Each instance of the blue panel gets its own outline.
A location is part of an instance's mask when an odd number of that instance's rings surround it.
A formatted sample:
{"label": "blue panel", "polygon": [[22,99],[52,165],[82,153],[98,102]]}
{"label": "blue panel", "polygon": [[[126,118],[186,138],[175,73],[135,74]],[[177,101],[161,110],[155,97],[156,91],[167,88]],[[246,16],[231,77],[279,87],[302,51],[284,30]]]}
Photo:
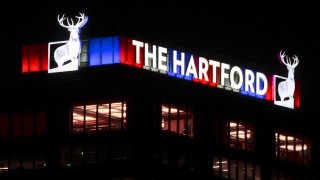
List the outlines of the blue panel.
{"label": "blue panel", "polygon": [[[177,69],[176,77],[181,78],[183,78],[183,76],[181,72],[181,66],[178,66]],[[177,59],[182,60],[180,61],[184,61],[184,59],[181,59],[181,55],[182,51],[177,51]]]}
{"label": "blue panel", "polygon": [[113,62],[114,63],[120,63],[120,38],[119,36],[115,36],[114,38],[113,36],[113,59],[114,57]]}
{"label": "blue panel", "polygon": [[88,54],[89,60],[89,66],[93,66],[100,65],[101,63],[101,38],[97,38],[93,39],[90,39],[88,45],[88,53],[89,55]]}
{"label": "blue panel", "polygon": [[169,48],[168,49],[168,73],[167,74],[171,76],[175,76],[175,74],[173,72],[173,49]]}
{"label": "blue panel", "polygon": [[[193,54],[187,53],[185,53],[185,71],[186,73],[187,69],[190,59],[192,55]],[[187,80],[192,80],[194,75],[192,74],[191,74],[188,76],[183,77]]]}
{"label": "blue panel", "polygon": [[101,50],[102,48],[101,64],[113,64],[113,37],[104,37],[106,38],[102,38],[102,46]]}

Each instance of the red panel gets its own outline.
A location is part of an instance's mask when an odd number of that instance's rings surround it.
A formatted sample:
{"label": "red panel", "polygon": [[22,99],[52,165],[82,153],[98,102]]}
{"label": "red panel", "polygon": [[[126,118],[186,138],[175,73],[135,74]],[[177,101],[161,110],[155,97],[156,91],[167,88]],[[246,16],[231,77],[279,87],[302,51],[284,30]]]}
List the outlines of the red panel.
{"label": "red panel", "polygon": [[21,137],[22,124],[21,123],[21,114],[16,113],[14,116],[13,123],[13,137],[17,138]]}
{"label": "red panel", "polygon": [[7,115],[0,115],[0,139],[7,139],[9,135],[9,116]]}
{"label": "red panel", "polygon": [[[139,64],[135,63],[135,66],[139,68],[143,68],[144,58],[144,52],[145,50],[143,46],[141,49],[140,47],[140,63]],[[136,51],[134,46],[130,45],[133,47],[133,52],[134,60],[136,55],[135,51]]]}
{"label": "red panel", "polygon": [[22,49],[22,73],[26,73],[29,72],[29,61],[28,56],[29,56],[28,52],[29,46],[23,46]]}
{"label": "red panel", "polygon": [[136,64],[135,60],[136,54],[136,47],[132,45],[132,39],[130,38],[124,37],[120,37],[120,63],[123,64],[134,66],[141,68],[143,67],[144,52],[144,48],[141,48],[140,51],[140,64]]}
{"label": "red panel", "polygon": [[300,82],[296,81],[295,84],[294,100],[294,107],[298,109],[299,107],[300,109]]}
{"label": "red panel", "polygon": [[130,65],[134,65],[135,63],[135,48],[132,44],[132,40],[131,38],[127,38],[127,57],[126,64]]}
{"label": "red panel", "polygon": [[37,112],[36,115],[36,128],[35,132],[37,136],[41,136],[45,135],[46,131],[46,113],[44,112]]}
{"label": "red panel", "polygon": [[126,38],[121,36],[120,39],[120,64],[125,64],[126,60],[127,45]]}
{"label": "red panel", "polygon": [[32,113],[27,113],[23,115],[23,137],[31,137],[33,134],[33,129],[34,123],[33,125],[34,114]]}
{"label": "red panel", "polygon": [[32,45],[31,47],[30,45],[29,52],[29,71],[32,72],[36,72],[40,71],[40,45]]}
{"label": "red panel", "polygon": [[273,79],[272,75],[267,75],[268,87],[265,97],[266,100],[271,101],[273,100]]}
{"label": "red panel", "polygon": [[42,44],[41,47],[41,71],[47,71],[48,69],[48,44]]}

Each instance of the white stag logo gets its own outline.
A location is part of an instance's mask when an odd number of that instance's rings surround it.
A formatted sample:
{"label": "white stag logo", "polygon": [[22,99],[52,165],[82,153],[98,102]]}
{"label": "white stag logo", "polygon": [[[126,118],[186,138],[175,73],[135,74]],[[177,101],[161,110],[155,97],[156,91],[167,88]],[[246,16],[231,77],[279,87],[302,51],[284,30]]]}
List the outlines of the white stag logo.
{"label": "white stag logo", "polygon": [[[64,14],[60,19],[60,15],[58,15],[57,19],[59,23],[62,27],[67,28],[70,32],[70,36],[69,41],[65,44],[57,48],[54,53],[54,59],[58,66],[57,70],[58,69],[62,70],[61,69],[65,62],[70,61],[77,66],[78,66],[78,57],[80,53],[81,49],[81,42],[79,38],[80,30],[86,23],[88,19],[89,18],[82,13],[78,13],[81,15],[76,17],[78,20],[76,24],[74,24],[74,22],[72,18],[70,18],[70,22],[68,17],[67,19]],[[67,25],[64,24],[65,20],[66,18],[67,23]]]}
{"label": "white stag logo", "polygon": [[288,70],[288,76],[286,80],[279,83],[278,86],[278,93],[282,102],[287,97],[289,97],[290,100],[293,100],[294,93],[295,89],[294,70],[297,65],[298,65],[299,61],[298,57],[295,54],[293,58],[292,56],[293,62],[289,57],[285,55],[285,52],[282,53],[280,50],[280,57],[283,64],[286,65],[286,66]]}

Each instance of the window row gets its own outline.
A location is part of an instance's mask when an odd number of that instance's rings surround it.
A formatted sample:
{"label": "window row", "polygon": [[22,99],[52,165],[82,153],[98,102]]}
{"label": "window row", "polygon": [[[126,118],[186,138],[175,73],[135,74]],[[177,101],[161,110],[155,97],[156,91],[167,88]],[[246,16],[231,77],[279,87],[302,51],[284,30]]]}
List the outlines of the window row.
{"label": "window row", "polygon": [[76,105],[73,106],[72,115],[72,134],[83,134],[100,132],[104,132],[116,130],[125,130],[127,125],[126,120],[126,102],[107,102],[103,103],[96,103]]}
{"label": "window row", "polygon": [[309,164],[310,162],[310,145],[308,140],[306,137],[294,135],[292,134],[281,133],[277,132],[275,135],[276,148],[275,152],[276,156],[277,159],[295,162],[300,163]]}
{"label": "window row", "polygon": [[[125,130],[127,126],[126,115],[126,102],[110,102],[106,103],[93,103],[74,105],[72,111],[72,134],[87,134],[99,132],[104,132],[116,130]],[[163,131],[168,131],[176,133],[182,135],[193,137],[193,113],[189,109],[185,108],[179,108],[175,106],[167,105],[162,105],[162,116],[161,127]]]}
{"label": "window row", "polygon": [[214,157],[213,160],[213,175],[216,176],[234,180],[243,180],[247,179],[254,180],[260,180],[261,178],[261,170],[259,165],[255,165],[254,163],[246,162],[228,158],[222,157]]}
{"label": "window row", "polygon": [[104,164],[109,163],[115,161],[123,160],[127,159],[125,150],[127,149],[123,144],[111,143],[112,144],[106,143],[95,143],[97,144],[75,145],[70,145],[64,146],[60,148],[60,167],[65,167],[78,166],[94,164]]}
{"label": "window row", "polygon": [[[310,144],[309,140],[305,137],[293,134],[275,132],[275,151],[276,159],[299,163],[308,164],[310,163]],[[249,151],[254,151],[255,144],[254,133],[254,129],[251,123],[245,122],[239,122],[235,120],[229,120],[224,128],[226,132],[222,132],[223,134],[223,140],[226,145],[231,149],[235,149]]]}
{"label": "window row", "polygon": [[[26,148],[17,148],[16,150],[12,151],[3,151],[3,149],[1,149],[0,156],[0,172],[5,172],[10,170],[29,169],[42,169],[46,167],[45,153],[43,149],[44,148],[28,148],[24,147]],[[21,151],[19,150],[22,149]]]}
{"label": "window row", "polygon": [[23,113],[1,114],[0,115],[0,139],[17,138],[26,137],[41,136],[45,135],[46,131],[46,113],[44,112],[25,112]]}

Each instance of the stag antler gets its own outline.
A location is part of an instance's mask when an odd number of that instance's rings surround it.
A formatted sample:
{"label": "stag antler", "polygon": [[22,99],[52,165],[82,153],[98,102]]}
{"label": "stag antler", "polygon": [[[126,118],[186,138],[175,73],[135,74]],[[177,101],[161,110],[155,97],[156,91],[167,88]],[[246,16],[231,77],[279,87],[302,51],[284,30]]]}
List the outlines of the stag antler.
{"label": "stag antler", "polygon": [[[60,13],[57,18],[57,19],[59,23],[62,27],[69,28],[69,26],[64,25],[63,21],[66,19],[65,16],[65,15],[64,13],[60,19],[59,15],[60,17]],[[67,20],[68,20],[68,19],[67,18]]]}
{"label": "stag antler", "polygon": [[287,66],[289,66],[293,68],[294,68],[298,65],[299,61],[298,57],[295,55],[294,56],[293,58],[292,56],[293,61],[293,63],[287,55],[286,56],[284,51],[283,54],[281,50],[280,52],[280,56],[281,60],[283,63],[284,64]]}
{"label": "stag antler", "polygon": [[297,56],[295,54],[293,58],[292,56],[292,58],[294,61],[291,66],[294,68],[299,64],[299,60]]}
{"label": "stag antler", "polygon": [[80,28],[85,25],[88,19],[88,17],[83,14],[85,13],[80,13],[79,12],[80,16],[75,16],[78,18],[78,22],[76,23],[75,27]]}
{"label": "stag antler", "polygon": [[[71,18],[70,17],[71,23],[70,25],[69,18],[66,18],[64,14],[63,15],[60,19],[60,15],[58,15],[57,19],[59,23],[62,27],[69,28],[73,28],[71,27],[78,29],[85,25],[86,21],[87,23],[88,17],[83,14],[85,13],[80,13],[79,12],[80,16],[76,16],[78,19],[77,23],[75,25],[73,19]],[[67,19],[67,24],[69,25],[65,25],[64,22],[65,19]]]}

